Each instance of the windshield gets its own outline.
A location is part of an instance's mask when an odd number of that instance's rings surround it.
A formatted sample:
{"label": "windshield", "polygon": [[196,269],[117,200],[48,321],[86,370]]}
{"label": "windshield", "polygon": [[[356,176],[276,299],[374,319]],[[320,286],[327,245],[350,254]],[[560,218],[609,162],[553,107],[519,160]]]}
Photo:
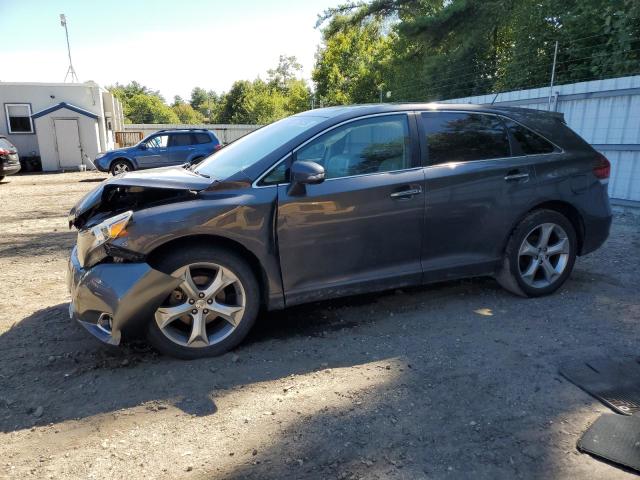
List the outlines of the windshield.
{"label": "windshield", "polygon": [[325,118],[305,115],[288,117],[254,131],[237,140],[213,154],[199,164],[194,170],[198,173],[207,175],[215,179],[224,180],[236,173],[254,164],[283,144],[291,140],[306,130],[326,119]]}

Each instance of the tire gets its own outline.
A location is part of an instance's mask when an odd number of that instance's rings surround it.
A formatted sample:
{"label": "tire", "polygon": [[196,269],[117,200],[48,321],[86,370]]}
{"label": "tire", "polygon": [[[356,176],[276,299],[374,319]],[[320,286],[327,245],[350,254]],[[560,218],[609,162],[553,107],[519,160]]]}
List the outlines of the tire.
{"label": "tire", "polygon": [[[538,297],[553,293],[564,283],[571,273],[575,262],[577,251],[577,235],[571,222],[561,213],[551,210],[541,209],[529,213],[518,225],[512,233],[507,243],[500,270],[495,278],[501,286],[512,293],[525,297]],[[546,234],[547,242],[543,241]]]}
{"label": "tire", "polygon": [[3,181],[5,177],[6,176],[0,176],[0,181]]}
{"label": "tire", "polygon": [[[195,246],[182,250],[178,250],[162,258],[155,267],[161,271],[172,273],[183,271],[193,280],[190,284],[186,279],[182,285],[172,292],[158,309],[147,325],[147,339],[160,353],[183,359],[193,359],[221,355],[238,345],[246,336],[254,324],[260,308],[260,288],[250,266],[235,252],[220,248],[204,246]],[[222,289],[220,293],[204,296],[205,291],[216,291],[214,284],[219,275],[226,281],[237,280]],[[186,308],[188,312],[175,320],[170,320],[165,327],[159,325],[175,313],[176,304],[179,310]],[[204,318],[204,333],[194,337],[196,318]],[[230,312],[238,308],[232,321],[217,315],[217,310]],[[194,285],[200,289],[195,290],[188,285]],[[243,304],[244,309],[240,311],[238,306]]]}
{"label": "tire", "polygon": [[204,156],[200,156],[191,160],[191,165],[196,165],[200,163],[205,157]]}
{"label": "tire", "polygon": [[133,171],[134,169],[133,165],[127,160],[121,159],[117,159],[110,165],[110,171],[113,176],[130,171]]}

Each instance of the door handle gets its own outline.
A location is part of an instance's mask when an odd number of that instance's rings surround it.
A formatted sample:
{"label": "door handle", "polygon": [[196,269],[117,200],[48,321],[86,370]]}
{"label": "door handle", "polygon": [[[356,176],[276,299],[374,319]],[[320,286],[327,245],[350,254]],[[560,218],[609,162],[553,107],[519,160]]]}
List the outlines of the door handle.
{"label": "door handle", "polygon": [[422,193],[422,189],[419,187],[415,188],[414,188],[397,192],[390,193],[390,197],[394,199],[398,199],[411,197],[418,194]]}
{"label": "door handle", "polygon": [[504,178],[505,181],[513,181],[527,179],[529,178],[529,173],[523,172],[509,172]]}

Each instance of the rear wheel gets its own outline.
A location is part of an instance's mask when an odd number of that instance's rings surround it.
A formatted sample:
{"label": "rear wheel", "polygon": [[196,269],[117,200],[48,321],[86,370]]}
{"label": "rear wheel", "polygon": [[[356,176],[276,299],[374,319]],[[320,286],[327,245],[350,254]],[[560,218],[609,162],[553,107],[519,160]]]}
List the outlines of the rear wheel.
{"label": "rear wheel", "polygon": [[577,252],[577,241],[575,229],[570,221],[560,213],[550,210],[536,210],[525,217],[516,228],[510,238],[505,251],[502,266],[497,278],[498,282],[506,289],[517,295],[532,297],[550,294],[559,288],[567,279],[573,268]]}
{"label": "rear wheel", "polygon": [[5,176],[0,176],[0,181],[4,180]]}
{"label": "rear wheel", "polygon": [[113,176],[117,175],[131,171],[134,169],[132,165],[129,161],[122,159],[116,159],[112,164],[110,170]]}
{"label": "rear wheel", "polygon": [[184,359],[189,359],[219,355],[231,349],[242,341],[254,323],[259,310],[259,287],[251,269],[243,259],[233,252],[221,249],[206,247],[197,247],[178,252],[163,258],[158,268],[169,273],[182,276],[183,281],[165,300],[156,311],[148,326],[147,335],[150,343],[162,353]]}

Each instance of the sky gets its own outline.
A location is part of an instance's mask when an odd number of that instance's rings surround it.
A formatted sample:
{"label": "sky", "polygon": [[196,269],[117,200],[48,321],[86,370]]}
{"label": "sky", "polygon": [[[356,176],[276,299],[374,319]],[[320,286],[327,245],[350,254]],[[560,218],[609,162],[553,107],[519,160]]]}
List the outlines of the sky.
{"label": "sky", "polygon": [[107,0],[100,2],[89,0],[0,0],[0,81],[63,82],[68,66],[68,61],[64,28],[60,25],[59,14],[64,13],[67,19],[73,64],[81,82],[92,80],[103,86],[118,82],[122,84],[135,80],[161,93],[169,102],[176,94],[188,99],[194,85],[220,92],[227,91],[235,80],[265,78],[267,69],[276,67],[280,54],[294,55],[303,66],[303,78],[310,79],[316,50],[321,40],[320,32],[315,26],[317,15],[329,7],[339,5],[343,0],[208,0]]}

